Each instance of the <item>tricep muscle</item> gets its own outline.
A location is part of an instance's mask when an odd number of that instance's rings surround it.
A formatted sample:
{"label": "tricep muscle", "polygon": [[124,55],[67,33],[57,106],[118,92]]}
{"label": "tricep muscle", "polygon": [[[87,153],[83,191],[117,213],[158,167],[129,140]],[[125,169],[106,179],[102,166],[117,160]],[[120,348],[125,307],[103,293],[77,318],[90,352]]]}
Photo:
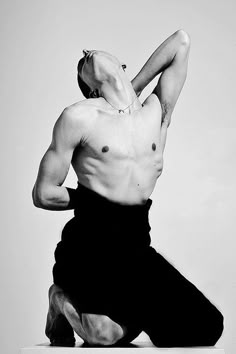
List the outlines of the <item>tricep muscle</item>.
{"label": "tricep muscle", "polygon": [[67,175],[70,165],[74,149],[80,143],[81,137],[81,133],[78,121],[78,117],[74,117],[70,112],[64,111],[57,121],[54,127],[53,132],[52,141],[42,160],[40,164],[38,176],[37,180],[37,184],[50,185],[55,185],[59,186],[62,185]]}
{"label": "tricep muscle", "polygon": [[185,81],[186,80],[188,59],[189,49],[189,42],[187,41],[181,44],[171,63],[162,73],[159,79],[158,83],[153,92],[153,93],[157,95],[163,108],[166,110],[166,107],[171,115],[173,110],[182,89]]}

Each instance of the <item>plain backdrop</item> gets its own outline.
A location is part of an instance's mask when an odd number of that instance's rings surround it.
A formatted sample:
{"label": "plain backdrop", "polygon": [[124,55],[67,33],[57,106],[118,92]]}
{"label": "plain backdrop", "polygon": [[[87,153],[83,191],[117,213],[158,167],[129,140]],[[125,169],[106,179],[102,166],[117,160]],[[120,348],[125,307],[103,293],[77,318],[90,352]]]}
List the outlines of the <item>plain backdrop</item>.
{"label": "plain backdrop", "polygon": [[[41,158],[50,144],[52,129],[57,118],[66,106],[83,99],[76,82],[76,66],[84,48],[106,50],[127,64],[127,74],[131,80],[159,44],[175,31],[182,28],[190,34],[192,42],[187,81],[177,104],[168,133],[164,162],[164,170],[151,197],[153,203],[150,214],[152,244],[205,294],[225,315],[225,331],[218,344],[226,349],[226,354],[233,354],[236,349],[235,320],[236,311],[235,230],[236,223],[235,192],[236,170],[235,166],[236,140],[235,78],[236,31],[235,16],[236,6],[234,1],[200,0],[195,1],[187,0],[104,1],[56,0],[0,0],[0,36],[1,46],[0,63],[1,181],[1,234],[0,238],[1,300],[0,304],[1,336],[0,351],[5,354],[16,354],[21,347],[47,341],[44,332],[48,304],[47,291],[52,282],[53,253],[64,225],[73,215],[73,211],[51,212],[35,208],[32,203],[31,194]],[[64,185],[76,187],[75,173],[71,169]],[[158,78],[143,91],[141,99],[146,99]]]}

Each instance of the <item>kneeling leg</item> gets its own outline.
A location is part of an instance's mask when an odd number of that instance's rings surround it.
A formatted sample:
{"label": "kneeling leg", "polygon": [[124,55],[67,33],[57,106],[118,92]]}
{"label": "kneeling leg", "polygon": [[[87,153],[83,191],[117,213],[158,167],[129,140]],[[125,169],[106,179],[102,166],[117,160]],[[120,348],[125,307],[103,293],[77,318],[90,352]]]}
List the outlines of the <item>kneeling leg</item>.
{"label": "kneeling leg", "polygon": [[114,344],[123,338],[125,333],[125,327],[121,326],[105,315],[100,314],[80,313],[69,296],[65,294],[61,288],[56,285],[52,285],[49,290],[49,309],[48,313],[45,333],[51,341],[51,345],[56,346],[75,346],[74,330],[87,344],[108,346]]}
{"label": "kneeling leg", "polygon": [[223,331],[223,317],[219,310],[190,282],[185,278],[167,261],[160,254],[156,253],[153,257],[152,263],[149,293],[150,295],[149,300],[146,304],[145,327],[145,331],[156,346],[163,347],[209,346],[215,345]]}

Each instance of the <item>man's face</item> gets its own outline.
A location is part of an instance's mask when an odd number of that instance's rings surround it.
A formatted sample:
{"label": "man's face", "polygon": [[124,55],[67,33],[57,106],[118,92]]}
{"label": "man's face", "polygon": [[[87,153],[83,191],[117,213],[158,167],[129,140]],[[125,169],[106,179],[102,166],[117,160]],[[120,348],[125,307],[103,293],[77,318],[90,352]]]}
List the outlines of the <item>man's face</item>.
{"label": "man's face", "polygon": [[116,74],[118,70],[124,70],[126,66],[121,64],[117,58],[109,53],[99,50],[83,50],[84,58],[84,63],[80,69],[79,73],[83,81],[92,89],[96,88],[98,84],[108,79]]}

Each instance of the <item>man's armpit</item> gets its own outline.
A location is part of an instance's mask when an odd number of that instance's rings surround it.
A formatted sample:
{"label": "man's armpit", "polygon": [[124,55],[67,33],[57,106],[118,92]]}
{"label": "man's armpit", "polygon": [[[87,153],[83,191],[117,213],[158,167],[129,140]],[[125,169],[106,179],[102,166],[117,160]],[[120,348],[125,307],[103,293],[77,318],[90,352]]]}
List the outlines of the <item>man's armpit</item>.
{"label": "man's armpit", "polygon": [[170,103],[169,103],[166,101],[161,103],[162,113],[162,119],[161,124],[167,124],[165,125],[169,126],[171,119],[171,107]]}

